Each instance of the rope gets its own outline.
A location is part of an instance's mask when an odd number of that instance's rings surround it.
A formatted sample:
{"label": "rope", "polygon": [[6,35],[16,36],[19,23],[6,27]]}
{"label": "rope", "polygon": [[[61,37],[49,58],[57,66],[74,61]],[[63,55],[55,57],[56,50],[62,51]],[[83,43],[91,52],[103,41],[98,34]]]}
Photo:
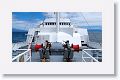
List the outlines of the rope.
{"label": "rope", "polygon": [[90,26],[87,20],[83,14],[82,12],[79,13],[82,15],[88,26]]}

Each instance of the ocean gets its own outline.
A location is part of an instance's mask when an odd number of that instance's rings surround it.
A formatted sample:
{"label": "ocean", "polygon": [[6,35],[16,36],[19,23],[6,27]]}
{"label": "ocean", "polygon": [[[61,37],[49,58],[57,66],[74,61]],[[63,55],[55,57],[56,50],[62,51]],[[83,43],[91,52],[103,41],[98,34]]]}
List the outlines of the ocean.
{"label": "ocean", "polygon": [[102,43],[102,31],[88,31],[89,36],[89,40],[92,42]]}
{"label": "ocean", "polygon": [[[88,30],[89,38],[90,41],[95,42],[102,43],[102,31],[94,30]],[[27,32],[12,32],[12,43],[22,42],[26,40],[27,36],[27,34],[26,36]]]}
{"label": "ocean", "polygon": [[12,32],[12,43],[22,42],[26,40],[27,36],[27,34],[26,36],[27,32]]}

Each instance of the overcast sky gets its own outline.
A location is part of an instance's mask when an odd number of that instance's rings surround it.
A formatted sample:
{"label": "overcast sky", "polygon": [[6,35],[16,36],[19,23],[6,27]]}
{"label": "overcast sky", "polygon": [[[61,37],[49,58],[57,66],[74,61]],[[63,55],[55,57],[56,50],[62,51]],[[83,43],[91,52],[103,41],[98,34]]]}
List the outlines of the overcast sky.
{"label": "overcast sky", "polygon": [[[12,27],[18,29],[29,30],[27,29],[35,27],[40,24],[40,22],[44,20],[45,18],[50,17],[55,17],[55,16],[54,12],[48,12],[50,13],[42,12],[13,12],[12,15]],[[61,14],[60,12],[60,17],[69,18],[70,18],[71,21],[73,25],[77,26],[81,26],[82,27],[87,26],[91,26],[92,28],[96,28],[101,29],[102,25],[102,13],[100,12],[62,12]],[[89,27],[85,27],[86,28],[91,28]]]}

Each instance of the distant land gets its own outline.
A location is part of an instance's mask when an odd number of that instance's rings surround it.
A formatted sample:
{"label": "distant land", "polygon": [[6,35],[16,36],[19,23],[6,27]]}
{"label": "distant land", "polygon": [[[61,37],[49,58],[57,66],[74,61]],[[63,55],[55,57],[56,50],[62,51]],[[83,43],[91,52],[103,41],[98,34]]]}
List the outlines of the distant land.
{"label": "distant land", "polygon": [[16,29],[17,28],[12,28],[12,32],[28,32],[26,30]]}

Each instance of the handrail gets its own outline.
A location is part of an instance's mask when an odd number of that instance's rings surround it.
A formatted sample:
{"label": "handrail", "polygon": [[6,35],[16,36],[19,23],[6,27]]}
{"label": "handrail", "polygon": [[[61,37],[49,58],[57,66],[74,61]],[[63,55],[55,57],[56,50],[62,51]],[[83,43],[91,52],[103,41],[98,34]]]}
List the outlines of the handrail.
{"label": "handrail", "polygon": [[90,59],[91,58],[97,62],[99,61],[97,60],[85,51],[82,52],[86,53],[89,57],[90,55]]}
{"label": "handrail", "polygon": [[83,49],[83,52],[89,56],[90,57],[84,57],[82,52],[82,59],[85,63],[86,62],[84,58],[90,58],[96,62],[100,62],[92,56],[87,52],[84,50],[103,50],[101,49]]}
{"label": "handrail", "polygon": [[83,49],[84,51],[87,50],[103,50],[101,49]]}
{"label": "handrail", "polygon": [[[29,56],[27,60],[25,61],[26,63],[29,59],[31,62],[31,49],[15,49],[18,50],[22,50],[20,51],[25,50],[26,50],[26,51],[18,55],[11,60],[13,61],[20,58],[20,57],[24,55],[25,56],[27,52],[29,55]],[[29,53],[30,51],[30,55]]]}

